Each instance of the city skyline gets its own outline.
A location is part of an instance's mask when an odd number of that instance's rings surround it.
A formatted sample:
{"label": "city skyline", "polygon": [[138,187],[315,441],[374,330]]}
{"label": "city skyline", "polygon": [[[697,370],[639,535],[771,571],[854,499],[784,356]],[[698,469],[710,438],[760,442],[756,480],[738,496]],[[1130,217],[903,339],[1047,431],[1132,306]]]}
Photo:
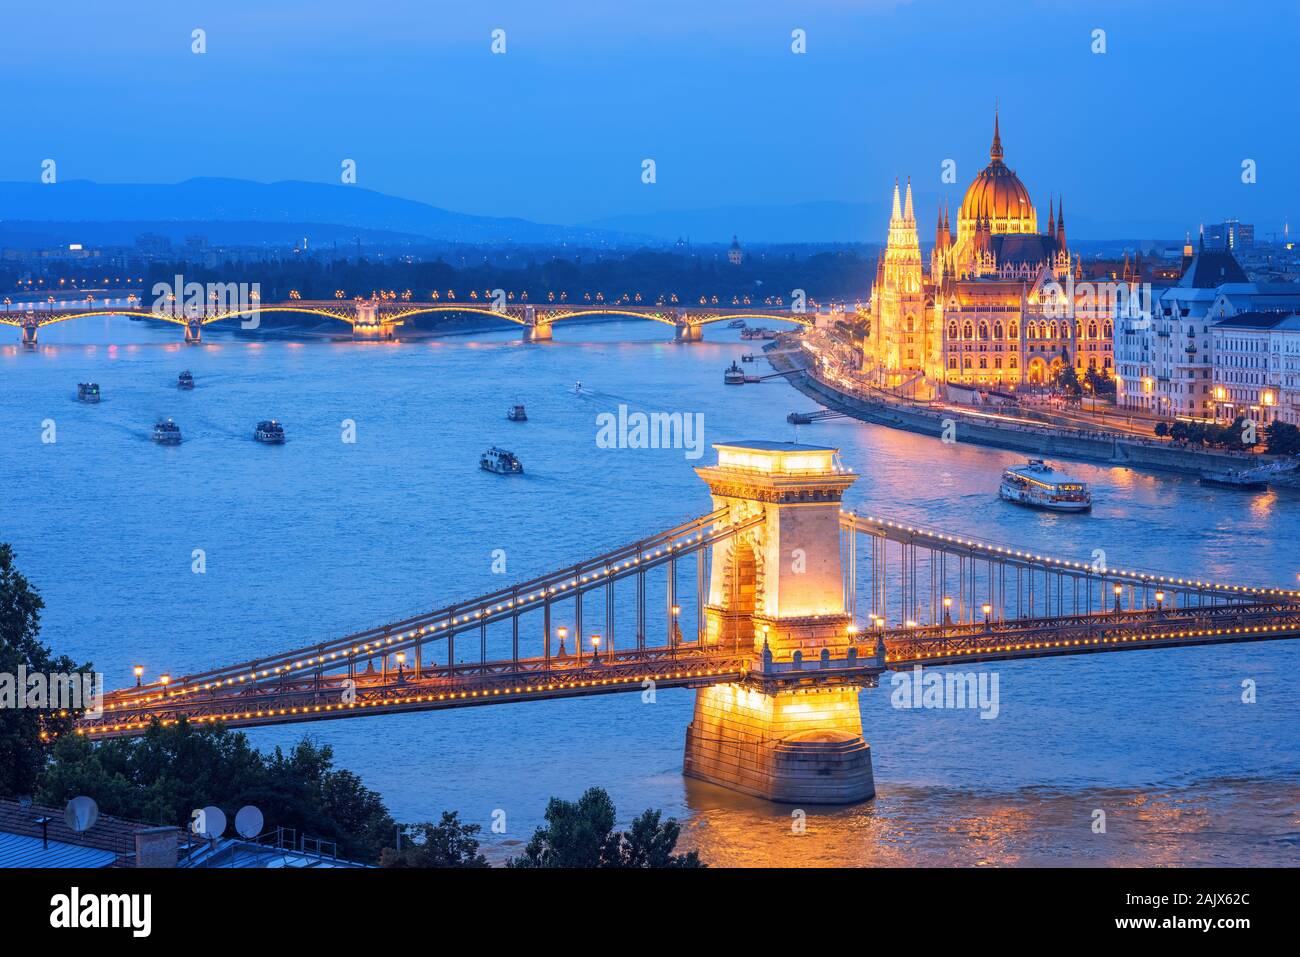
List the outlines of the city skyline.
{"label": "city skyline", "polygon": [[[1271,30],[1238,13],[1181,4],[1134,10],[1115,4],[1058,10],[979,11],[948,3],[768,5],[700,11],[673,2],[639,17],[610,11],[565,29],[563,3],[540,11],[509,3],[482,14],[444,9],[430,28],[398,31],[408,3],[376,10],[329,5],[310,18],[288,12],[174,10],[140,23],[76,3],[84,30],[68,35],[32,12],[17,12],[18,29],[30,38],[10,63],[15,100],[44,104],[10,120],[16,148],[0,158],[0,180],[39,183],[43,160],[56,160],[59,182],[174,183],[200,176],[338,183],[341,162],[355,160],[357,186],[463,213],[636,231],[666,213],[760,209],[773,231],[800,232],[831,203],[841,218],[864,218],[861,238],[883,237],[885,223],[870,220],[895,177],[912,178],[922,223],[981,166],[995,104],[1000,105],[1009,156],[1035,196],[1054,189],[1070,197],[1072,234],[1080,238],[1178,237],[1202,222],[1254,221],[1262,238],[1280,230],[1296,206],[1297,185],[1285,171],[1300,137],[1293,103],[1251,93],[1285,82],[1285,40],[1300,13],[1270,10]],[[1192,37],[1212,30],[1222,68],[1180,61]],[[42,51],[58,46],[62,69],[41,71]],[[655,160],[655,183],[641,182],[646,159]],[[504,53],[492,53],[493,30],[504,30]],[[204,54],[192,53],[194,29],[203,29]],[[793,53],[795,30],[804,31],[805,54]],[[1244,161],[1253,159],[1255,182],[1242,182]],[[79,115],[76,123],[50,123],[50,114]],[[943,179],[945,160],[956,164],[952,182]],[[339,121],[364,116],[364,128]]]}

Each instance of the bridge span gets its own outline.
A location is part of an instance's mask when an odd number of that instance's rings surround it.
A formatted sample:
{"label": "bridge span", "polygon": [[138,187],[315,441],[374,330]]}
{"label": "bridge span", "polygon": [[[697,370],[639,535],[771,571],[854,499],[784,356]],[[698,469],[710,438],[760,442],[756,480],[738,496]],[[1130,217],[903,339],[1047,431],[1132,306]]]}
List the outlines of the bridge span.
{"label": "bridge span", "polygon": [[[870,749],[863,737],[857,695],[888,671],[935,666],[1300,638],[1300,592],[1105,567],[842,509],[841,496],[858,476],[839,464],[835,449],[771,442],[720,443],[717,464],[696,469],[711,489],[712,512],[545,575],[406,619],[242,662],[112,691],[99,714],[78,718],[76,732],[95,739],[143,734],[154,723],[190,722],[252,727],[679,687],[696,689],[695,715],[687,732],[685,773],[773,800],[842,804],[874,795]],[[647,606],[647,579],[662,580],[663,605],[657,615]],[[693,594],[678,582],[682,565],[695,571]],[[683,604],[694,605],[694,625],[683,632]]]}
{"label": "bridge span", "polygon": [[36,349],[40,328],[75,319],[107,315],[164,321],[182,327],[186,343],[200,345],[204,326],[238,320],[246,328],[254,328],[263,312],[326,318],[350,326],[354,339],[381,341],[396,339],[398,329],[412,319],[428,315],[477,315],[499,319],[522,327],[525,340],[539,342],[551,340],[555,324],[570,320],[603,316],[619,316],[643,319],[672,327],[676,341],[691,342],[702,340],[704,326],[720,322],[783,322],[810,327],[819,313],[828,316],[842,314],[844,306],[757,304],[735,296],[729,304],[714,297],[696,304],[619,302],[556,302],[534,303],[499,300],[475,295],[462,300],[444,299],[421,302],[403,298],[338,298],[330,300],[238,301],[191,304],[172,301],[146,308],[140,295],[132,293],[114,298],[7,304],[0,311],[0,324],[18,327],[23,345]]}

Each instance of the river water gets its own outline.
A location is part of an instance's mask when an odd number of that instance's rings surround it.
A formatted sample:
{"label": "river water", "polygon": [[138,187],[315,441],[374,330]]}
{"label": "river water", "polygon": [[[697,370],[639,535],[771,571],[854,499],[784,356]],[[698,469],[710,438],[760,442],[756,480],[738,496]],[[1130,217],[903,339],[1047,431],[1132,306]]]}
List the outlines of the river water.
{"label": "river water", "polygon": [[[709,511],[707,494],[687,449],[598,449],[596,415],[618,409],[704,414],[705,441],[794,438],[786,413],[816,406],[780,381],[726,388],[721,369],[755,345],[714,327],[703,344],[675,345],[664,326],[637,321],[558,328],[554,343],[525,346],[513,330],[396,344],[260,341],[214,336],[201,349],[182,346],[178,328],[103,317],[43,328],[39,352],[21,351],[15,329],[0,351],[0,485],[7,493],[0,539],[14,543],[21,569],[43,591],[45,641],[78,660],[92,660],[111,688],[130,682],[131,665],[178,674],[346,633],[500,587]],[[572,798],[593,784],[609,789],[624,819],[653,806],[683,821],[683,843],[720,865],[1294,864],[1300,851],[1300,643],[1278,642],[997,664],[1001,710],[993,721],[972,710],[896,710],[886,685],[860,696],[865,734],[873,749],[878,799],[856,808],[810,808],[801,834],[791,812],[681,777],[681,750],[694,692],[663,690],[647,705],[639,693],[260,729],[248,734],[262,748],[313,735],[382,796],[398,820],[433,820],[446,808],[482,825],[497,860],[530,836],[552,794]],[[1097,505],[1090,517],[1035,513],[997,500],[998,473],[1018,456],[840,419],[798,429],[799,441],[835,445],[862,476],[845,500],[859,509],[1088,562],[1099,547],[1110,564],[1254,584],[1294,584],[1300,566],[1300,496],[1208,490],[1189,480],[1073,462],[1069,472],[1093,485]],[[476,457],[491,443],[516,451],[528,472],[517,480],[479,472]],[[154,420],[172,415],[187,436],[182,447],[162,449],[148,440]],[[270,448],[251,441],[253,423],[272,416],[285,423],[289,443]],[[97,407],[75,401],[76,382],[98,380],[105,398]],[[507,423],[503,412],[515,400],[527,403],[528,423]],[[198,380],[193,393],[174,388],[183,367]],[[494,811],[505,811],[506,834],[489,833]],[[1258,689],[1255,703],[1242,702],[1245,681]],[[621,642],[633,630],[620,604]],[[355,424],[355,442],[344,442],[345,419]]]}

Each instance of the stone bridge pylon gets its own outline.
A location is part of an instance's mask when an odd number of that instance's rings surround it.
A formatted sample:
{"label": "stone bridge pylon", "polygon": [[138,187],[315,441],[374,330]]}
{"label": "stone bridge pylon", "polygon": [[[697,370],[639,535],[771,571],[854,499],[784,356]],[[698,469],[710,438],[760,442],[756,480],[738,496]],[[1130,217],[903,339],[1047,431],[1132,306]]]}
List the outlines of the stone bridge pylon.
{"label": "stone bridge pylon", "polygon": [[759,441],[719,444],[717,464],[696,469],[712,492],[714,508],[728,508],[730,523],[762,517],[760,525],[713,545],[704,641],[711,646],[751,648],[762,665],[747,680],[698,689],[693,719],[687,731],[684,770],[687,775],[777,802],[824,804],[853,803],[875,795],[870,750],[863,737],[858,700],[860,688],[875,682],[874,672],[865,678],[845,600],[840,541],[840,499],[858,476],[836,465],[836,449]]}

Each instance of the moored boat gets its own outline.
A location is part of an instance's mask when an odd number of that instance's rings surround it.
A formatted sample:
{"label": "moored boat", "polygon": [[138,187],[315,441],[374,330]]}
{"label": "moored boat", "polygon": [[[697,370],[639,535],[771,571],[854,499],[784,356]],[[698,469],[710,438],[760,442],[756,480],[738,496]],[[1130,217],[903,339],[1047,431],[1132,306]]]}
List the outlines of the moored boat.
{"label": "moored boat", "polygon": [[745,383],[746,377],[744,372],[737,363],[733,359],[733,363],[724,372],[724,383],[728,385],[739,385]]}
{"label": "moored boat", "polygon": [[1069,480],[1065,474],[1054,469],[1042,459],[1029,459],[1026,465],[1014,466],[1005,470],[1002,476],[999,492],[1000,498],[1015,503],[1054,511],[1077,512],[1090,510],[1092,505],[1091,493],[1085,483]]}

